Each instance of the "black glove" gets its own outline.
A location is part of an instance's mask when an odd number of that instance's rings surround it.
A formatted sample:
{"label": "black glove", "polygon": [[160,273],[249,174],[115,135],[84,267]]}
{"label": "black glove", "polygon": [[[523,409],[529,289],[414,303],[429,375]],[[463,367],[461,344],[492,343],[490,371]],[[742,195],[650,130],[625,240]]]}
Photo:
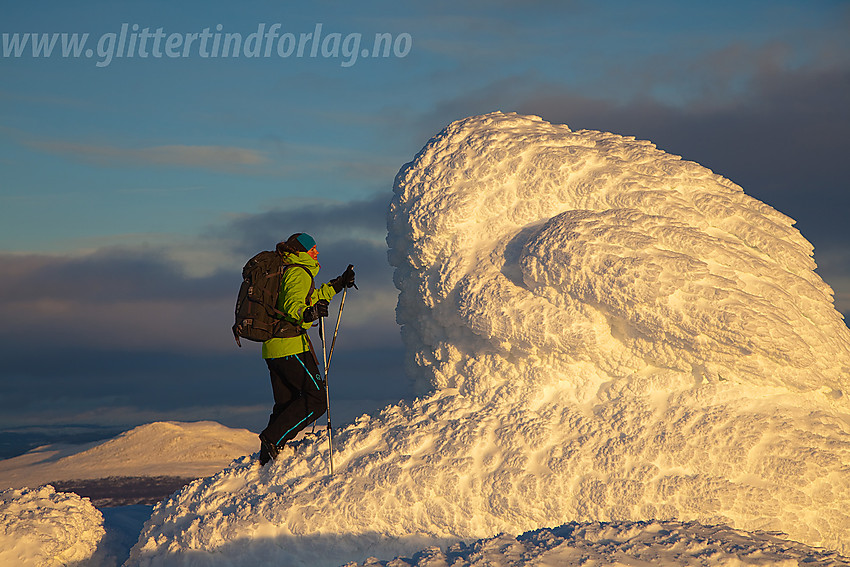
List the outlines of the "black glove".
{"label": "black glove", "polygon": [[328,304],[327,300],[320,300],[313,305],[306,307],[303,313],[303,318],[304,322],[312,322],[316,320],[320,317],[326,317],[329,315]]}
{"label": "black glove", "polygon": [[355,283],[355,274],[353,265],[349,265],[344,273],[329,282],[338,294],[344,288],[357,287]]}

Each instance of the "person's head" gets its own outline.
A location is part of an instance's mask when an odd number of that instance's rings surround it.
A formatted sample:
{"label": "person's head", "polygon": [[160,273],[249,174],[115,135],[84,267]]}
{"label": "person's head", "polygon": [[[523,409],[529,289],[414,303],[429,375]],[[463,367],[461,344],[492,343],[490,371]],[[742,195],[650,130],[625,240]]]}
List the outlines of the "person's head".
{"label": "person's head", "polygon": [[314,260],[317,259],[318,253],[315,240],[309,235],[305,233],[295,233],[285,241],[278,243],[277,247],[277,251],[281,253],[292,253],[307,252]]}

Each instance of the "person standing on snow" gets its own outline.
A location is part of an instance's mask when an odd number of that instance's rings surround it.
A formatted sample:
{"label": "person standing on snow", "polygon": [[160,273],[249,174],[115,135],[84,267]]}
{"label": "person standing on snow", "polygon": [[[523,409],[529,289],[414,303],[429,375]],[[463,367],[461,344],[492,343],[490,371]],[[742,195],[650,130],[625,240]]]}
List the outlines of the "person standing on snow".
{"label": "person standing on snow", "polygon": [[262,355],[269,369],[275,403],[267,426],[260,434],[261,447],[259,459],[261,466],[276,458],[284,444],[326,412],[328,408],[324,382],[319,371],[317,359],[306,332],[318,318],[328,316],[328,302],[344,288],[355,286],[355,272],[350,264],[345,272],[317,289],[313,281],[320,268],[315,240],[307,233],[296,233],[277,245],[277,250],[283,257],[284,265],[294,265],[284,271],[276,309],[285,314],[283,320],[298,330],[296,336],[269,339],[262,343]]}

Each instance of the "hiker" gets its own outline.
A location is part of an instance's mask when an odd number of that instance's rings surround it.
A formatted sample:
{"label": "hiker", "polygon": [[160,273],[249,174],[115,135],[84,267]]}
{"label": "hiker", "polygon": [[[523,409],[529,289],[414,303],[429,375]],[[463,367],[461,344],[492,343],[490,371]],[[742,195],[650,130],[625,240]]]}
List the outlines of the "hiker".
{"label": "hiker", "polygon": [[266,428],[259,436],[261,441],[260,464],[265,465],[268,461],[276,458],[285,443],[327,411],[327,398],[316,355],[306,331],[321,317],[328,316],[328,302],[344,288],[355,286],[355,273],[351,265],[342,274],[316,289],[314,279],[320,268],[315,240],[307,233],[296,233],[277,245],[276,251],[282,255],[284,265],[295,265],[284,271],[276,308],[284,314],[283,324],[292,330],[283,338],[271,338],[262,343],[262,355],[269,369],[275,403]]}

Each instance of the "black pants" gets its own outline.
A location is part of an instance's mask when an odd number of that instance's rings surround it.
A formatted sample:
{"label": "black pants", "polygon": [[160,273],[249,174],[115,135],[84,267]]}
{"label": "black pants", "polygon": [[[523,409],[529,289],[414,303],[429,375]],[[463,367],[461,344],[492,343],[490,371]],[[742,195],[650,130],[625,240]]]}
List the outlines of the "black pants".
{"label": "black pants", "polygon": [[327,405],[325,387],[311,351],[298,354],[280,358],[265,359],[269,368],[275,404],[267,427],[261,434],[265,439],[279,446],[292,438],[327,411]]}

